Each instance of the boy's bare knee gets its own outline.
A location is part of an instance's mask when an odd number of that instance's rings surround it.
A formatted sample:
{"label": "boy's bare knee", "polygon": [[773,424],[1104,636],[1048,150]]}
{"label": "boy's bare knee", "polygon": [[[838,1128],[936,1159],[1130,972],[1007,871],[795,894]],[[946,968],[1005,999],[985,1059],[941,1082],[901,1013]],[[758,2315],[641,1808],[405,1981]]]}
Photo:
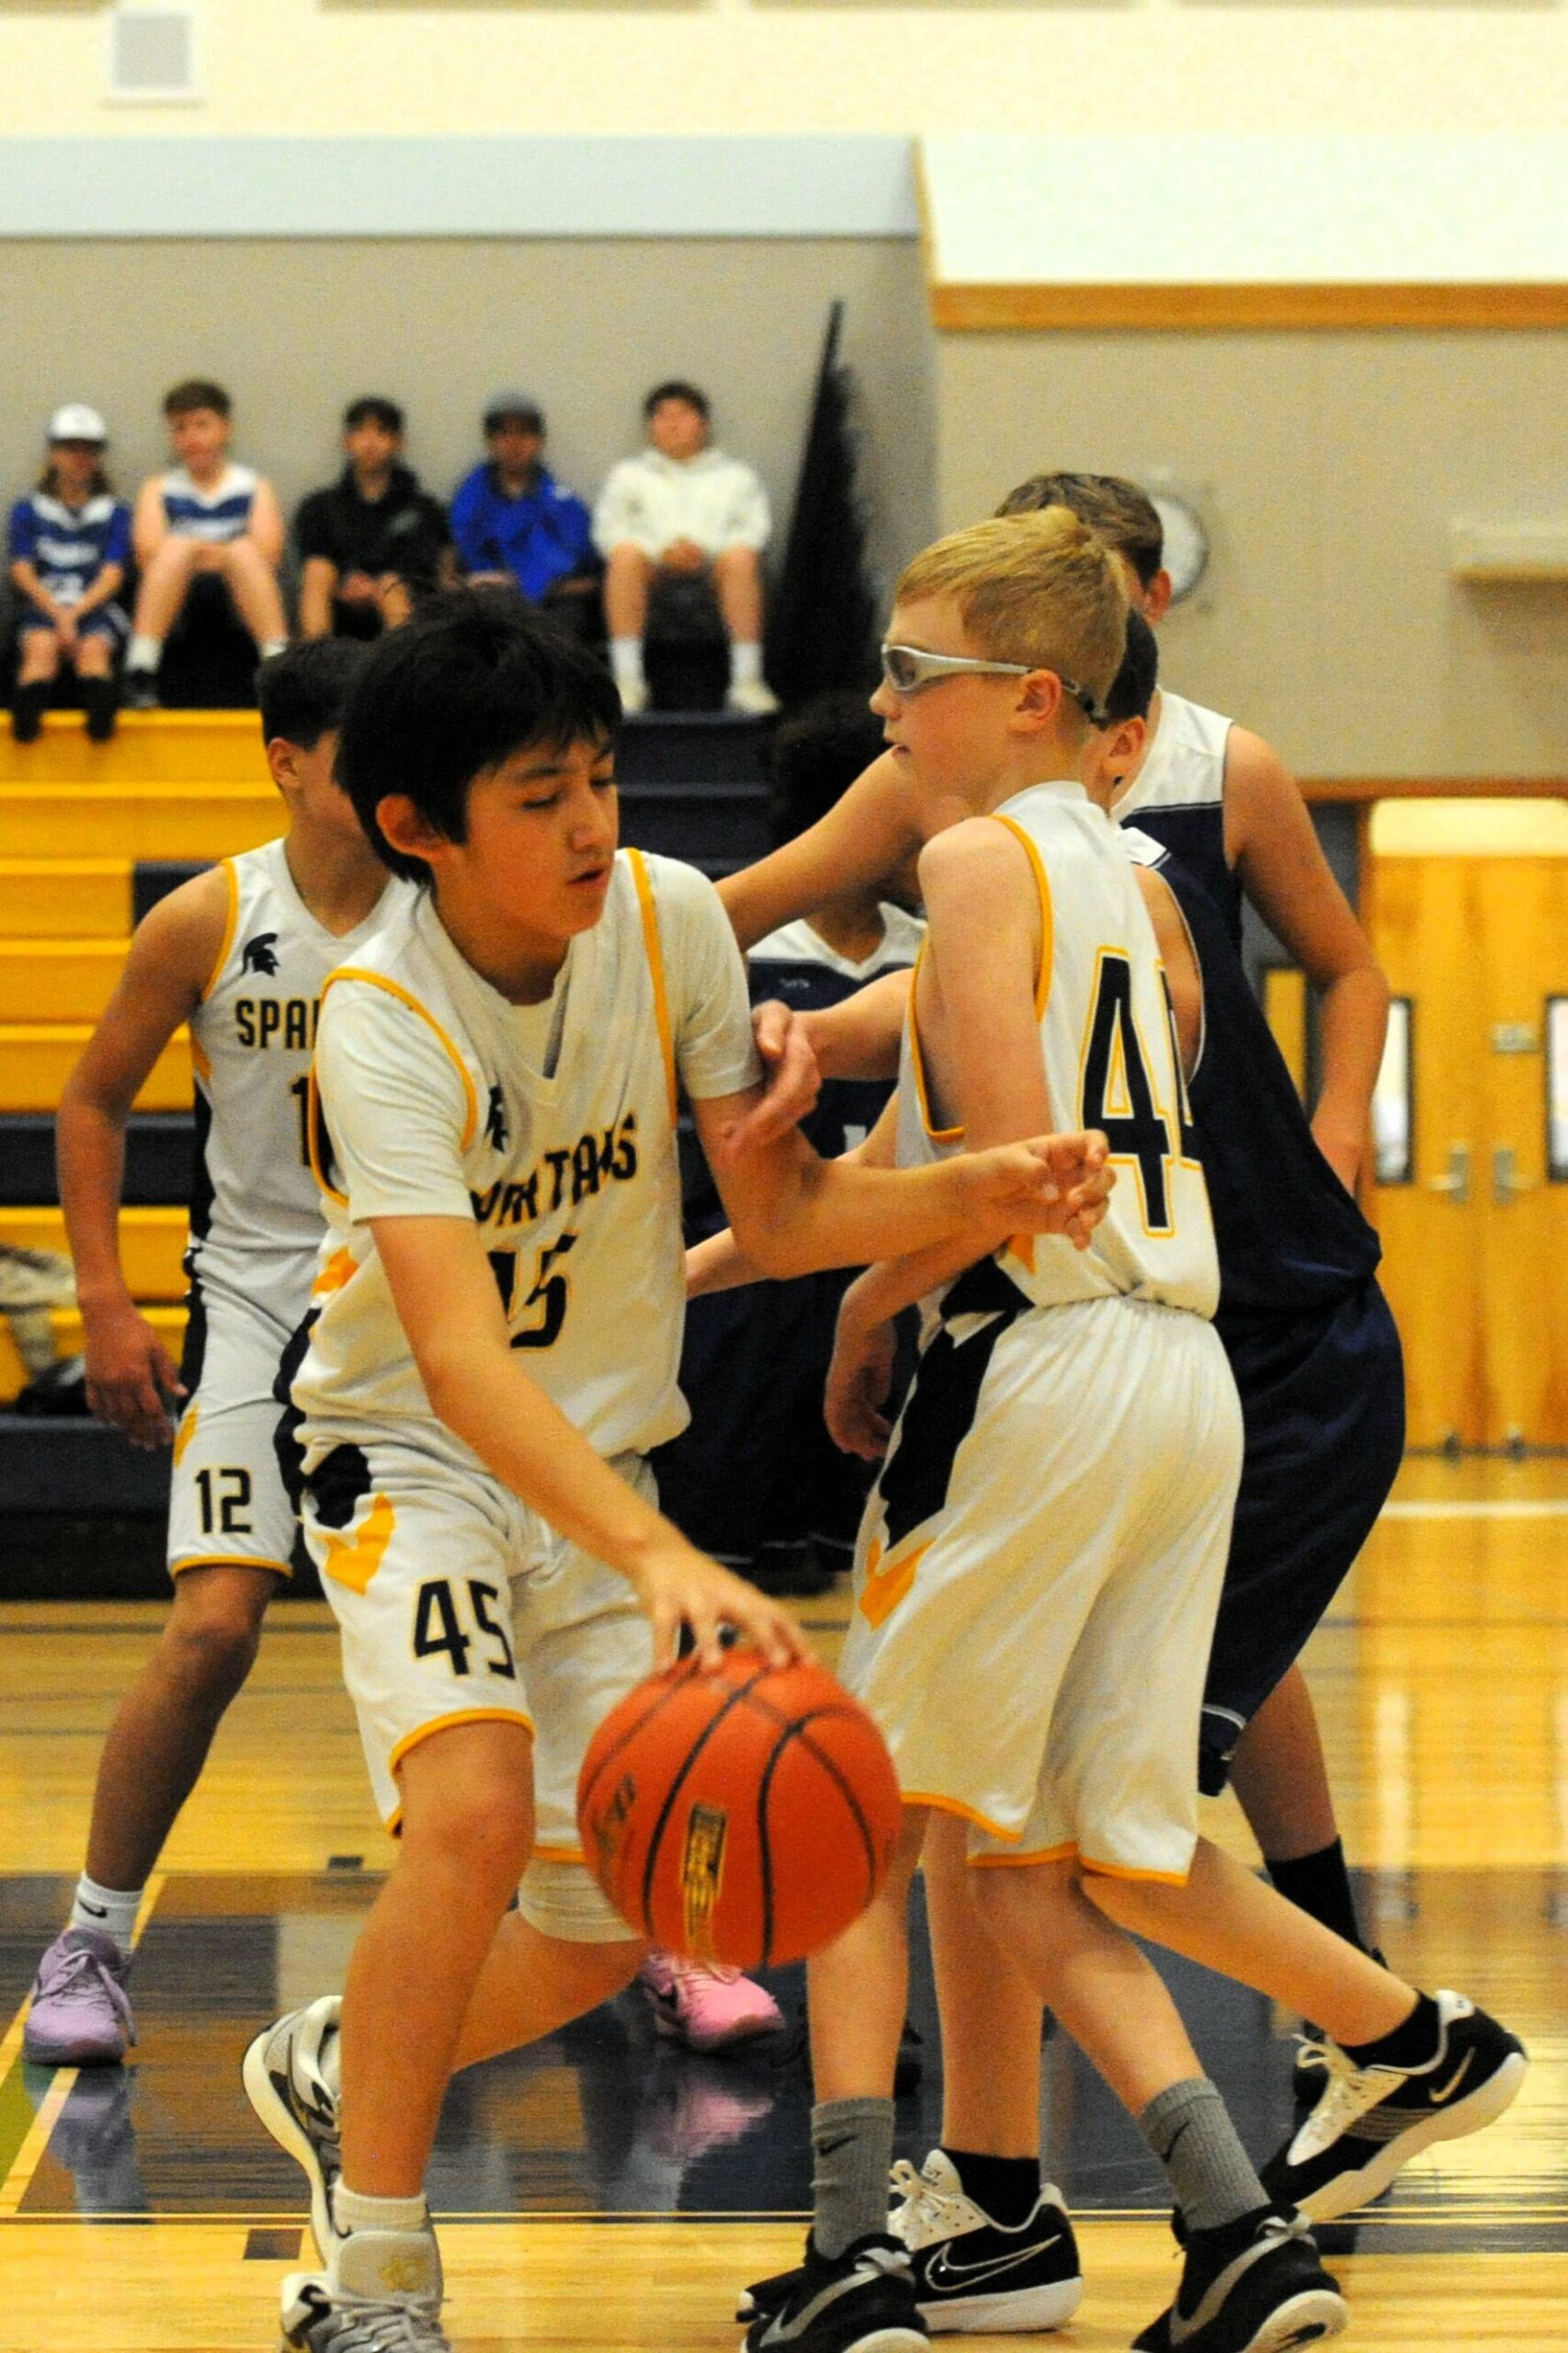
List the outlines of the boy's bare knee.
{"label": "boy's bare knee", "polygon": [[222,1604],[209,1598],[204,1606],[177,1608],[165,1631],[163,1645],[181,1680],[202,1691],[229,1698],[242,1687],[255,1661],[259,1644],[261,1618],[227,1597]]}
{"label": "boy's bare knee", "polygon": [[518,1883],[529,1859],[533,1840],[533,1810],[529,1791],[483,1779],[460,1793],[449,1792],[438,1805],[427,1804],[405,1813],[402,1836],[406,1851],[437,1852],[473,1885],[508,1897]]}

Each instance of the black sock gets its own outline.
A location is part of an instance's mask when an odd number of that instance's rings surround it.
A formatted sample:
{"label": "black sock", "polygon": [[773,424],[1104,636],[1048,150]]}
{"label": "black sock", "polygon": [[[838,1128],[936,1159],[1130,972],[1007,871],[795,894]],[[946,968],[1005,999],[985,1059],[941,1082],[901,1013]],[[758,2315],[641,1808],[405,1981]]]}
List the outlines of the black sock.
{"label": "black sock", "polygon": [[50,698],[51,687],[50,682],[36,682],[16,688],[12,704],[14,737],[18,742],[35,741],[40,732],[42,716]]}
{"label": "black sock", "polygon": [[1366,1951],[1358,1922],[1341,1840],[1337,1838],[1329,1846],[1312,1854],[1285,1860],[1265,1859],[1265,1867],[1275,1888],[1296,1906],[1345,1939]]}
{"label": "black sock", "polygon": [[1441,2038],[1441,2018],[1436,2000],[1418,1993],[1415,2009],[1400,2026],[1388,2034],[1367,2044],[1341,2046],[1358,2067],[1381,2063],[1406,2069],[1418,2068],[1431,2063],[1437,2054]]}
{"label": "black sock", "polygon": [[118,688],[113,679],[94,677],[83,682],[82,691],[87,733],[96,740],[106,740],[112,733],[118,700]]}
{"label": "black sock", "polygon": [[1040,2158],[1005,2158],[960,2150],[943,2144],[944,2151],[958,2171],[964,2193],[993,2220],[1004,2228],[1017,2228],[1028,2220],[1039,2200],[1041,2185]]}

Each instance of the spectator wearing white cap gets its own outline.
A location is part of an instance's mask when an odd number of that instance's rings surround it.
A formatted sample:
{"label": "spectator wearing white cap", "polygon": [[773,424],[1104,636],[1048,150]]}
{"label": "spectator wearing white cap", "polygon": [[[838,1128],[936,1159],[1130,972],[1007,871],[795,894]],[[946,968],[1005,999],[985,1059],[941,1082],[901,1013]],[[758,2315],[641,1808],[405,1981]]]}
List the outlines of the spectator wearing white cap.
{"label": "spectator wearing white cap", "polygon": [[762,551],[770,537],[771,517],[764,486],[753,468],[710,446],[709,399],[698,387],[680,380],[655,385],[642,403],[648,447],[613,467],[601,494],[592,522],[595,540],[607,561],[605,596],[613,671],[627,712],[642,710],[647,704],[642,647],[651,594],[661,575],[710,576],[730,644],[729,708],[760,717],[778,708],[762,673]]}
{"label": "spectator wearing white cap", "polygon": [[19,745],[36,741],[51,688],[62,667],[76,672],[90,735],[99,745],[115,733],[115,658],[129,625],[117,599],[131,560],[131,508],[114,494],[103,463],[109,433],[97,411],[84,401],[69,401],[49,421],[49,459],[36,489],[11,507],[11,580],[22,605],[17,626],[19,656],[10,728]]}

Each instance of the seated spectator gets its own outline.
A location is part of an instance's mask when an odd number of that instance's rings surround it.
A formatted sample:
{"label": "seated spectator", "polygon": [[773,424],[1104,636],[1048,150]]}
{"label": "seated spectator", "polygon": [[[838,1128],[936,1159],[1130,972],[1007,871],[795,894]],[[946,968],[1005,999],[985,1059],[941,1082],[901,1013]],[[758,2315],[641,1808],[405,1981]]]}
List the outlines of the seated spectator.
{"label": "seated spectator", "polygon": [[163,402],[176,466],[142,484],[133,516],[132,540],[142,572],[126,666],[125,699],[133,710],[158,705],[157,676],[165,642],[197,580],[211,574],[222,584],[262,658],[283,649],[288,635],[278,574],[285,540],[283,518],[271,485],[251,468],[230,462],[232,403],[217,383],[193,378],[174,387]]}
{"label": "seated spectator", "polygon": [[453,498],[451,517],[458,554],[471,581],[515,584],[530,602],[552,608],[580,634],[585,633],[601,569],[593,547],[589,512],[581,499],[559,484],[542,462],[546,426],[539,406],[521,392],[502,392],[491,401],[483,418],[488,458],[466,476]]}
{"label": "seated spectator", "polygon": [[407,619],[417,593],[455,583],[450,533],[442,503],[422,489],[415,474],[403,462],[403,411],[389,398],[366,395],[351,403],[343,417],[344,470],[337,483],[306,496],[296,518],[296,542],[302,567],[299,629],[305,639],[335,635],[369,639]]}
{"label": "seated spectator", "polygon": [[[835,1572],[847,1568],[873,1466],[836,1451],[823,1421],[823,1398],[840,1299],[853,1276],[835,1268],[788,1282],[722,1290],[691,1300],[686,1326],[679,1382],[693,1416],[685,1432],[653,1457],[662,1506],[688,1538],[773,1594],[806,1597],[824,1589]],[[760,940],[746,959],[752,999],[780,999],[800,1014],[835,1005],[886,971],[913,966],[924,934],[922,923],[873,891],[856,889]],[[885,748],[881,723],[859,693],[821,696],[777,731],[773,746],[773,831],[776,847],[810,828]],[[892,1092],[892,1082],[827,1080],[803,1129],[814,1151],[831,1159],[864,1141]],[[702,1167],[686,1204],[687,1240],[692,1245],[722,1230],[727,1221],[710,1176]]]}
{"label": "seated spectator", "polygon": [[13,733],[18,743],[36,741],[54,681],[62,667],[73,670],[80,682],[89,736],[102,742],[112,734],[118,697],[113,666],[128,624],[118,598],[131,556],[131,517],[127,505],[115,497],[103,464],[108,432],[99,413],[79,402],[58,408],[50,424],[48,463],[34,492],[13,506],[9,531],[10,578],[19,596],[17,683],[13,704]]}
{"label": "seated spectator", "polygon": [[762,589],[760,554],[770,535],[771,518],[764,487],[753,469],[710,446],[710,405],[705,393],[688,383],[668,381],[651,391],[642,404],[649,447],[613,467],[593,517],[594,540],[607,562],[605,594],[613,669],[625,710],[635,713],[648,704],[642,650],[651,592],[661,575],[710,577],[731,648],[730,709],[762,716],[778,708],[762,675]]}

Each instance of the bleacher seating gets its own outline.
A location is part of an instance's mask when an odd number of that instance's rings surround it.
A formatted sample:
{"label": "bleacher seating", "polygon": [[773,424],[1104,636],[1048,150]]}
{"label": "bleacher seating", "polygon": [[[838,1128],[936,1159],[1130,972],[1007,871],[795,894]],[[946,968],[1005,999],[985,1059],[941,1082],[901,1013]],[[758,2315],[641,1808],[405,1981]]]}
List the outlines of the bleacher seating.
{"label": "bleacher seating", "polygon": [[[53,1165],[52,1116],[64,1084],[115,984],[133,926],[156,900],[204,864],[276,836],[282,812],[261,759],[254,711],[169,711],[126,715],[111,745],[88,744],[75,717],[51,714],[40,743],[23,748],[0,728],[0,1242],[53,1250],[64,1247]],[[621,748],[622,835],[627,843],[691,859],[718,875],[767,849],[767,726],[755,721],[717,713],[649,713],[627,723]],[[183,1030],[161,1056],[140,1097],[128,1136],[120,1255],[133,1293],[176,1357],[184,1327],[181,1267],[192,1145],[190,1057]],[[95,1424],[21,1418],[3,1409],[23,1382],[21,1363],[0,1321],[0,1512],[142,1512],[160,1506],[167,1469]],[[53,1319],[62,1353],[80,1347],[79,1318],[63,1311]]]}

